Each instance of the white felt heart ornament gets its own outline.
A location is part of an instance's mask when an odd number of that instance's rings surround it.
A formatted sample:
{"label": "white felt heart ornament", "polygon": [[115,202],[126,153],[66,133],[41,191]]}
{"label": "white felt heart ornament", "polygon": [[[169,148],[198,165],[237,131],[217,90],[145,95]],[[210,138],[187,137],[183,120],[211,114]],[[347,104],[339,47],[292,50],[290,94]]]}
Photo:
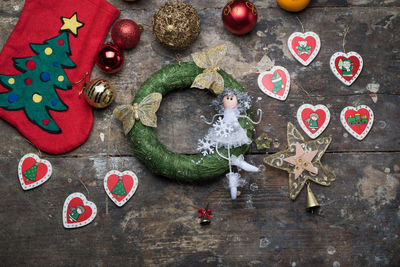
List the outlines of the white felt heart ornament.
{"label": "white felt heart ornament", "polygon": [[258,79],[258,85],[261,90],[262,91],[269,96],[276,99],[283,101],[287,98],[290,88],[290,77],[289,73],[285,67],[279,66],[274,66],[268,71],[263,72],[259,74]]}
{"label": "white felt heart ornament", "polygon": [[314,106],[310,104],[304,104],[300,106],[297,112],[297,119],[299,124],[303,130],[310,138],[315,139],[325,130],[329,123],[330,119],[330,113],[327,107],[324,105],[319,104]]}
{"label": "white felt heart ornament", "polygon": [[85,196],[81,193],[76,192],[69,195],[64,202],[62,218],[63,218],[63,224],[65,228],[76,228],[84,226],[88,224],[94,220],[97,214],[97,209],[96,205],[92,202],[88,201]]}
{"label": "white felt heart ornament", "polygon": [[321,42],[319,36],[314,32],[307,32],[303,33],[299,32],[295,32],[290,35],[288,41],[288,46],[289,50],[296,60],[298,60],[302,65],[307,66],[313,61],[318,54],[320,50],[321,46]]}
{"label": "white felt heart ornament", "polygon": [[106,192],[109,197],[118,207],[122,207],[134,194],[138,186],[138,179],[135,173],[129,170],[122,172],[115,170],[113,170],[108,172],[105,176],[104,181],[104,188]]}
{"label": "white felt heart ornament", "polygon": [[18,172],[19,180],[23,190],[27,190],[32,189],[39,186],[47,181],[50,177],[52,173],[52,166],[49,161],[41,159],[36,154],[30,153],[23,156],[19,162],[18,167]]}
{"label": "white felt heart ornament", "polygon": [[372,110],[368,106],[364,105],[360,105],[356,107],[350,106],[346,107],[341,111],[340,118],[342,124],[347,131],[354,137],[359,140],[363,140],[371,129],[373,124],[374,118],[374,114]]}
{"label": "white felt heart ornament", "polygon": [[337,52],[332,55],[330,59],[330,68],[334,75],[343,83],[348,86],[349,86],[357,79],[361,72],[363,67],[363,60],[361,56],[353,51],[348,53]]}

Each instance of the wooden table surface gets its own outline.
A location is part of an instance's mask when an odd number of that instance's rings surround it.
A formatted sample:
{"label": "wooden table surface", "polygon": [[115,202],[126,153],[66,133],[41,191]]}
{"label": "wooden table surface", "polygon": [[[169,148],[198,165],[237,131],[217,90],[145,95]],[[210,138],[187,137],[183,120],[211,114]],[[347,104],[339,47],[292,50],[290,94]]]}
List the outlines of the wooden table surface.
{"label": "wooden table surface", "polygon": [[[112,75],[103,74],[95,65],[92,77],[105,77],[115,85],[117,93],[116,101],[106,110],[94,110],[94,125],[89,138],[82,146],[65,155],[42,155],[53,163],[54,173],[48,183],[25,193],[18,182],[17,167],[19,160],[24,154],[37,151],[10,124],[0,121],[0,266],[21,265],[106,266],[111,265],[166,266],[400,266],[400,135],[400,37],[400,0],[314,0],[305,11],[297,14],[288,13],[279,8],[274,0],[254,0],[259,13],[258,23],[250,34],[243,36],[232,35],[223,27],[220,14],[226,0],[188,0],[197,10],[201,18],[201,32],[197,41],[180,55],[183,61],[191,60],[190,53],[225,41],[228,47],[227,56],[220,66],[239,81],[254,99],[254,106],[265,111],[262,123],[255,128],[254,138],[266,133],[275,140],[271,149],[260,151],[253,145],[245,160],[262,167],[259,173],[241,173],[247,182],[236,201],[231,200],[223,178],[202,184],[185,184],[154,175],[132,155],[129,140],[123,135],[120,123],[111,117],[115,105],[131,103],[137,89],[153,72],[175,61],[166,55],[174,56],[157,44],[151,31],[145,31],[137,47],[127,52],[125,65],[121,71]],[[263,165],[264,156],[286,148],[286,123],[291,122],[298,126],[295,115],[299,106],[310,101],[328,106],[331,113],[331,122],[322,136],[333,136],[333,141],[321,162],[336,172],[337,179],[329,188],[313,184],[312,188],[321,205],[320,213],[316,214],[305,213],[305,194],[304,189],[295,202],[288,199],[288,176],[286,172]],[[158,113],[159,126],[156,130],[160,140],[173,151],[181,153],[196,153],[196,143],[209,129],[198,117],[203,114],[210,117],[214,110],[208,106],[213,97],[208,93],[193,89],[170,93],[164,100]],[[269,57],[289,70],[293,83],[287,100],[283,102],[267,97],[258,89],[257,78],[266,46]],[[72,192],[82,192],[98,205],[98,214],[94,222],[84,228],[69,230],[63,228],[61,216],[64,199]],[[334,77],[329,68],[329,58],[334,52],[342,50],[343,31],[347,24],[351,27],[346,42],[346,51],[356,51],[363,56],[364,69],[356,82],[349,88]],[[122,208],[116,207],[106,196],[103,186],[104,175],[111,169],[121,169],[136,171],[140,185],[133,198]],[[318,32],[322,42],[321,51],[313,63],[305,68],[291,56],[286,44],[289,34],[302,30],[295,16],[301,19],[307,31]],[[373,129],[363,141],[358,141],[344,131],[339,118],[340,112],[346,105],[366,104],[374,110],[375,118]],[[143,0],[131,3],[120,0],[110,0],[121,12],[121,17],[150,25],[155,11],[165,1]],[[0,4],[0,48],[4,44],[18,20],[24,2],[19,0],[3,0]],[[208,202],[213,212],[212,223],[205,227],[199,225],[197,210]],[[377,103],[373,102],[370,89],[377,89]],[[299,89],[299,84],[310,92],[311,100]]]}

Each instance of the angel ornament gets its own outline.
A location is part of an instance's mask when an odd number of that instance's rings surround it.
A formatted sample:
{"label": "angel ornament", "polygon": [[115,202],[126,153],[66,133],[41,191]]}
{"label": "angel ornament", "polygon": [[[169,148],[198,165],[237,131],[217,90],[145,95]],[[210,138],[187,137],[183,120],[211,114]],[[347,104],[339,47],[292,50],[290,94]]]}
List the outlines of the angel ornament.
{"label": "angel ornament", "polygon": [[[260,119],[256,122],[252,121],[248,116],[239,114],[247,112],[246,111],[250,108],[251,98],[244,92],[229,88],[225,88],[222,92],[211,104],[216,107],[218,114],[214,115],[211,121],[207,122],[204,116],[201,117],[205,123],[212,126],[205,137],[199,140],[197,149],[204,155],[215,152],[222,158],[229,162],[229,173],[225,174],[228,180],[232,200],[237,198],[237,187],[244,185],[245,181],[241,178],[240,174],[232,171],[232,166],[237,166],[238,170],[242,169],[249,172],[258,172],[259,168],[246,162],[243,155],[236,156],[230,154],[230,149],[251,143],[252,141],[247,135],[246,131],[239,123],[238,118],[244,118],[255,124],[259,124],[262,116],[262,111],[258,108],[257,113]],[[219,150],[222,146],[227,149],[227,155],[223,155]],[[214,119],[218,117],[217,121],[214,123]]]}

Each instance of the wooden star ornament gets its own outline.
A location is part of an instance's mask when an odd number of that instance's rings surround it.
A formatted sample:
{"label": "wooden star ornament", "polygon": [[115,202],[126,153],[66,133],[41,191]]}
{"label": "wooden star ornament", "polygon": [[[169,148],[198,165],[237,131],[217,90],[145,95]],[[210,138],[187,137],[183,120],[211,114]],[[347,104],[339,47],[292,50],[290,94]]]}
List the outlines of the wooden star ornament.
{"label": "wooden star ornament", "polygon": [[321,164],[320,160],[331,142],[333,138],[329,137],[324,137],[314,140],[306,142],[303,137],[290,121],[287,125],[287,133],[288,149],[263,158],[265,163],[273,167],[287,171],[289,174],[289,197],[294,201],[298,195],[309,180],[324,186],[330,186],[331,182],[335,180],[335,174],[330,170]]}

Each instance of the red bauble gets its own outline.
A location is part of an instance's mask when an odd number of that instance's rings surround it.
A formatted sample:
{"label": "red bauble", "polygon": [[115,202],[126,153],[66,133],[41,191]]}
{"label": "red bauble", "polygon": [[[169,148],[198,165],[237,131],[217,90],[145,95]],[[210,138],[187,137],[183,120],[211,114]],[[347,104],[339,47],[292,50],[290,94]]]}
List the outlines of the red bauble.
{"label": "red bauble", "polygon": [[257,22],[257,17],[258,17],[256,8],[253,3],[248,0],[230,0],[225,6],[222,12],[222,19],[225,26],[229,31],[235,34],[245,34],[249,32],[253,29]]}
{"label": "red bauble", "polygon": [[118,21],[117,21],[112,28],[111,33],[112,39],[115,45],[116,45],[123,49],[130,49],[134,47],[138,43],[140,39],[141,33],[140,27],[133,21],[128,19],[122,19]]}
{"label": "red bauble", "polygon": [[97,66],[102,70],[107,73],[114,73],[118,71],[122,68],[124,62],[124,58],[123,51],[117,46],[111,43],[106,43],[108,44],[103,45],[100,49],[97,56],[96,61]]}

